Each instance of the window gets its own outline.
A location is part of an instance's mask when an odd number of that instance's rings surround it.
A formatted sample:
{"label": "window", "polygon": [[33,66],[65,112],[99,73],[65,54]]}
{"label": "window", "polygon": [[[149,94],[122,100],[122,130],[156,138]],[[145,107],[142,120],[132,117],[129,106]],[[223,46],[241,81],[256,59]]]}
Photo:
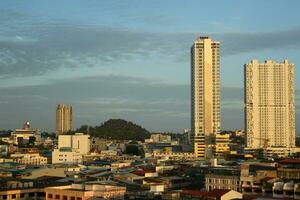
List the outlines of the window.
{"label": "window", "polygon": [[82,198],[81,197],[77,197],[77,200],[82,200]]}
{"label": "window", "polygon": [[60,199],[60,196],[59,195],[55,195],[55,199]]}
{"label": "window", "polygon": [[67,196],[63,196],[63,200],[67,200],[69,198]]}
{"label": "window", "polygon": [[7,199],[7,195],[2,195],[2,199],[5,200],[3,199]]}
{"label": "window", "polygon": [[53,198],[53,195],[52,194],[48,194],[48,198]]}
{"label": "window", "polygon": [[29,197],[34,197],[35,195],[35,193],[29,193]]}
{"label": "window", "polygon": [[16,198],[16,194],[12,194],[11,198],[14,199]]}
{"label": "window", "polygon": [[75,197],[71,197],[70,200],[75,200]]}
{"label": "window", "polygon": [[24,198],[25,196],[24,192],[23,194],[22,192],[20,195],[20,198]]}

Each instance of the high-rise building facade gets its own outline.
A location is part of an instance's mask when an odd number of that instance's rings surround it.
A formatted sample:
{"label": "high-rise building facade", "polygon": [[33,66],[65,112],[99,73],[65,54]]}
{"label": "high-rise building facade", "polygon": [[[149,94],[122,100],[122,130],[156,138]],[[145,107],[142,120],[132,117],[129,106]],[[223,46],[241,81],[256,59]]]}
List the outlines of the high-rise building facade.
{"label": "high-rise building facade", "polygon": [[72,130],[72,107],[68,105],[60,104],[58,104],[56,111],[56,134],[59,135],[66,133],[71,130]]}
{"label": "high-rise building facade", "polygon": [[244,65],[245,83],[245,120],[247,139],[247,146],[251,148],[260,148],[279,147],[290,148],[295,146],[295,99],[294,76],[294,65],[285,60],[281,63],[277,63],[271,60],[268,60],[263,63],[259,63],[257,60],[253,60],[249,63]]}
{"label": "high-rise building facade", "polygon": [[207,157],[210,142],[210,138],[220,132],[220,74],[219,70],[220,62],[220,56],[219,52],[220,46],[220,42],[216,41],[212,41],[212,39],[208,37],[201,37],[196,40],[191,48],[191,130],[192,128],[191,138],[194,144],[194,153],[197,158],[202,158]]}

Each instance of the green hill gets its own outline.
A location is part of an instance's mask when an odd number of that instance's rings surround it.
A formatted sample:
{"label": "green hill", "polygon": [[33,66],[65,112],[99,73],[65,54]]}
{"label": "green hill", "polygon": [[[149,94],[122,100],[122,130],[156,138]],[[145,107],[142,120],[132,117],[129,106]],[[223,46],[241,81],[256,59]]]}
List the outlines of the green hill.
{"label": "green hill", "polygon": [[109,120],[103,123],[99,126],[91,127],[90,125],[89,129],[86,124],[77,129],[77,132],[87,132],[88,129],[91,136],[102,138],[112,139],[131,140],[143,140],[150,137],[150,132],[140,126],[122,119],[109,119]]}

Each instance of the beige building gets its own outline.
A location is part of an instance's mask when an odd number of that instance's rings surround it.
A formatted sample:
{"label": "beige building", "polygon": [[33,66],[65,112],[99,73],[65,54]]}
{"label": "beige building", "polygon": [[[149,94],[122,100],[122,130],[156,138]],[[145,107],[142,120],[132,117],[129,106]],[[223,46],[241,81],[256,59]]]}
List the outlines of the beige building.
{"label": "beige building", "polygon": [[82,133],[75,133],[75,135],[59,135],[58,138],[58,148],[53,150],[52,155],[52,162],[53,164],[62,163],[81,163],[82,161],[82,156],[90,153],[90,142],[89,135],[85,135]]}
{"label": "beige building", "polygon": [[194,153],[197,158],[203,158],[211,154],[208,149],[211,137],[220,132],[220,75],[219,71],[220,61],[220,57],[219,53],[220,43],[216,41],[212,41],[210,37],[201,37],[196,40],[191,48],[191,127],[192,131],[191,135],[191,139],[194,144]]}
{"label": "beige building", "polygon": [[226,153],[230,152],[230,146],[229,148],[230,138],[230,134],[228,133],[218,133],[215,138],[216,138],[215,152],[215,156],[218,157],[223,157]]}
{"label": "beige building", "polygon": [[247,146],[251,148],[262,148],[266,149],[269,147],[290,148],[295,146],[295,98],[294,75],[294,65],[285,60],[281,63],[277,63],[271,60],[268,60],[263,63],[259,63],[257,60],[253,60],[244,66],[245,80],[245,111],[247,142]]}
{"label": "beige building", "polygon": [[205,177],[205,181],[206,191],[210,191],[216,189],[227,189],[236,191],[240,192],[240,178],[239,176],[225,175],[221,175],[207,174]]}
{"label": "beige building", "polygon": [[62,186],[52,187],[45,188],[46,198],[46,200],[78,200],[97,199],[95,198],[104,199],[119,199],[117,198],[123,199],[124,196],[126,191],[126,187],[116,185],[116,183],[108,182],[109,183],[95,182],[87,182],[84,184],[74,184],[66,186]]}
{"label": "beige building", "polygon": [[71,130],[72,130],[72,107],[68,105],[60,104],[58,104],[56,111],[56,134],[59,135],[63,134]]}
{"label": "beige building", "polygon": [[33,165],[37,166],[42,165],[47,165],[48,163],[48,158],[44,156],[42,156],[38,153],[28,153],[24,154],[20,153],[14,153],[16,154],[12,154],[9,156],[13,159],[13,163],[14,162],[27,165]]}

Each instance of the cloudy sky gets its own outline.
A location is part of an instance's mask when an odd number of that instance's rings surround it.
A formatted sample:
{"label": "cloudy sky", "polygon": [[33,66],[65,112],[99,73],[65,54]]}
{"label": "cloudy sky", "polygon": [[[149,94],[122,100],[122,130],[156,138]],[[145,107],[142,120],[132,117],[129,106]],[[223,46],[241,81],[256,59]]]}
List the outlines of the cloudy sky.
{"label": "cloudy sky", "polygon": [[299,133],[300,119],[299,95],[300,83],[300,24],[299,1],[270,0],[244,1],[233,0],[223,1],[214,0],[209,2],[196,0],[192,1],[160,0],[143,1],[137,0],[59,0],[29,0],[25,1],[11,0],[0,0],[0,129],[13,129],[21,126],[28,119],[33,126],[48,131],[55,131],[55,108],[58,103],[72,104],[74,111],[74,128],[84,124],[96,125],[110,118],[123,118],[139,124],[152,131],[178,131],[190,127],[190,54],[190,46],[199,35],[208,35],[221,42],[222,129],[239,129],[244,127],[243,104],[243,64],[253,59],[265,60],[270,59],[280,62],[287,59],[295,64],[297,99],[297,128]]}

